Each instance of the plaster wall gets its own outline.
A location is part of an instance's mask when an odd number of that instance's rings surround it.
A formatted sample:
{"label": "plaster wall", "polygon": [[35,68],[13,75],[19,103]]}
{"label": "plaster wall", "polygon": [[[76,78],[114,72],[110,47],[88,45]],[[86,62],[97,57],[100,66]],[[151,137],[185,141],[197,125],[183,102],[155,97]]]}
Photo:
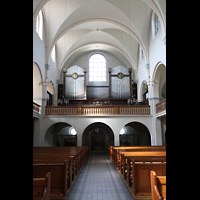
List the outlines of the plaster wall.
{"label": "plaster wall", "polygon": [[107,116],[58,116],[44,116],[43,119],[44,126],[43,127],[42,142],[42,146],[46,146],[45,141],[46,134],[48,130],[52,125],[56,123],[63,122],[68,124],[75,128],[77,132],[77,146],[82,146],[82,135],[85,129],[91,124],[96,122],[100,122],[105,124],[109,126],[112,130],[114,134],[114,145],[119,145],[119,135],[121,128],[125,126],[127,123],[134,122],[139,122],[145,125],[148,129],[151,135],[151,140],[153,139],[152,134],[154,134],[152,130],[152,117],[150,116],[141,116],[136,116]]}

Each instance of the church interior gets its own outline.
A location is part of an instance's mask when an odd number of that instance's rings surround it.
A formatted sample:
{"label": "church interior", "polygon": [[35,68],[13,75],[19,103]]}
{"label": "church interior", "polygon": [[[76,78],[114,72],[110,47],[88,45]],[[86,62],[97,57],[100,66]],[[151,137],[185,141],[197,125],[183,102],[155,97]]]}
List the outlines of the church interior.
{"label": "church interior", "polygon": [[[143,195],[151,196],[154,192],[148,193],[138,189],[134,189],[135,185],[127,182],[131,175],[121,173],[119,164],[115,164],[115,150],[118,159],[122,159],[117,154],[124,151],[118,147],[123,147],[138,152],[144,148],[145,155],[152,153],[149,161],[162,161],[160,171],[155,171],[158,177],[166,175],[166,170],[163,166],[166,162],[166,40],[166,0],[59,0],[33,0],[33,146],[34,160],[33,165],[38,165],[37,162],[42,163],[43,153],[52,154],[64,154],[65,149],[82,155],[79,166],[73,171],[72,180],[70,178],[68,184],[70,189],[62,199],[141,199]],[[110,181],[113,185],[113,190],[105,193],[107,197],[101,194],[106,188],[89,196],[85,193],[78,192],[72,188],[76,186],[88,191],[91,186],[78,181],[82,177],[86,181],[92,168],[92,164],[97,165],[98,176],[104,178],[110,176]],[[120,185],[129,185],[123,189],[132,190],[122,193],[118,184],[121,180],[125,179],[126,184],[122,181]],[[50,192],[49,199],[61,199],[53,193]],[[107,175],[103,174],[103,167],[108,169]],[[112,170],[116,171],[116,182]],[[97,181],[96,190],[101,186]],[[49,179],[54,179],[52,171]],[[151,178],[149,171],[148,173],[149,183]],[[102,159],[103,164],[97,159]],[[85,174],[81,175],[81,169]],[[36,154],[41,156],[36,158]],[[131,183],[135,181],[131,179]]]}

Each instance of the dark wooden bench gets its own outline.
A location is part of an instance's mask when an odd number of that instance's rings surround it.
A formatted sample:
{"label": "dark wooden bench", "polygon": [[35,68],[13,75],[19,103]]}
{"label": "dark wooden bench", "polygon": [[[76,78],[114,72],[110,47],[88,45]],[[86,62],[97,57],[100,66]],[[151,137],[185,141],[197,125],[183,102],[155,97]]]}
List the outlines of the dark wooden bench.
{"label": "dark wooden bench", "polygon": [[157,176],[157,175],[155,171],[151,171],[150,173],[151,181],[151,190],[152,200],[165,200],[166,198],[166,176]]}
{"label": "dark wooden bench", "polygon": [[33,178],[36,178],[44,176],[45,173],[50,172],[51,172],[51,183],[50,198],[65,198],[65,197],[67,193],[67,189],[72,185],[70,185],[69,174],[69,168],[70,160],[66,160],[65,162],[53,163],[41,163],[33,164]]}
{"label": "dark wooden bench", "polygon": [[155,171],[157,175],[162,176],[166,176],[166,163],[137,163],[133,158],[132,160],[132,164],[130,172],[130,183],[131,183],[130,187],[135,198],[147,197],[151,198],[151,186],[150,175],[150,171]]}
{"label": "dark wooden bench", "polygon": [[110,155],[112,156],[112,160],[116,167],[118,171],[124,179],[127,185],[131,189],[133,196],[137,199],[146,198],[151,199],[151,191],[150,172],[152,169],[157,172],[161,176],[166,175],[166,147],[162,146],[139,146],[135,147],[110,147]]}
{"label": "dark wooden bench", "polygon": [[132,168],[132,159],[134,159],[135,163],[151,163],[155,164],[160,163],[166,163],[166,156],[160,156],[162,157],[158,156],[158,157],[153,156],[141,157],[137,156],[139,157],[126,157],[127,161],[126,168],[127,169],[123,171],[123,177],[129,187],[131,186],[130,177],[131,172]]}
{"label": "dark wooden bench", "polygon": [[166,151],[139,151],[135,152],[120,152],[119,160],[117,161],[116,165],[117,169],[119,169],[121,174],[123,174],[122,167],[126,162],[126,159],[125,161],[124,156],[129,156],[133,157],[133,158],[137,156],[138,157],[153,157],[151,158],[158,157],[166,157]]}
{"label": "dark wooden bench", "polygon": [[51,178],[51,173],[49,172],[45,174],[47,175],[43,177],[45,178],[33,178],[33,200],[50,200],[50,194]]}
{"label": "dark wooden bench", "polygon": [[[78,173],[81,167],[85,161],[87,157],[87,147],[33,147],[33,160],[44,159],[44,158],[55,159],[66,159],[70,158],[72,161],[72,168],[74,176],[73,180]],[[74,158],[71,157],[73,156]]]}
{"label": "dark wooden bench", "polygon": [[116,163],[119,155],[120,150],[121,151],[125,152],[125,151],[129,152],[127,151],[166,151],[166,147],[164,146],[109,146],[110,152],[110,159],[115,163]]}
{"label": "dark wooden bench", "polygon": [[87,147],[34,147],[33,150],[33,177],[36,178],[40,177],[45,173],[50,170],[52,179],[50,197],[57,199],[55,198],[64,199],[66,196],[67,192],[70,188],[77,174],[87,158]]}

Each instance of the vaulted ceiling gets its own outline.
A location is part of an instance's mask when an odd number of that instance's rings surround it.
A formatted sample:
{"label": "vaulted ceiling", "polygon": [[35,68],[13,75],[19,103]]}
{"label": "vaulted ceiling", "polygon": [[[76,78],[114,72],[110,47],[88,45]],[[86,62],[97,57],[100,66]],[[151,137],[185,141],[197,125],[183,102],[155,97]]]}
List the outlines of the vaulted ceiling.
{"label": "vaulted ceiling", "polygon": [[53,46],[56,45],[57,65],[58,75],[63,67],[72,60],[72,56],[74,60],[87,52],[97,50],[109,53],[123,61],[127,67],[132,67],[137,73],[139,44],[143,50],[146,63],[149,63],[149,40],[152,11],[154,11],[158,16],[164,38],[166,35],[166,14],[165,10],[166,6],[166,0],[33,0],[33,23],[35,22],[38,12],[42,10],[44,20],[46,55],[46,63],[49,63],[50,55]]}

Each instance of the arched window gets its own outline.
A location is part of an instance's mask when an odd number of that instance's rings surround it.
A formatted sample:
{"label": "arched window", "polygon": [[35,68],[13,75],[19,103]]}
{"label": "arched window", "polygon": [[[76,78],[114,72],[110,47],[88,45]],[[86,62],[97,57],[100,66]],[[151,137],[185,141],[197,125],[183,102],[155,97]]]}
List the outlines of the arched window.
{"label": "arched window", "polygon": [[55,61],[55,44],[51,52],[51,57],[54,63]]}
{"label": "arched window", "polygon": [[158,21],[158,17],[155,13],[155,35],[157,35],[159,27]]}
{"label": "arched window", "polygon": [[95,54],[91,56],[89,60],[89,81],[106,81],[106,60],[104,56],[100,54]]}
{"label": "arched window", "polygon": [[155,12],[152,12],[151,26],[152,28],[152,38],[154,39],[157,34],[159,30],[159,22],[158,17]]}
{"label": "arched window", "polygon": [[42,40],[43,28],[43,18],[41,10],[40,10],[36,18],[36,31],[38,34],[41,40]]}

